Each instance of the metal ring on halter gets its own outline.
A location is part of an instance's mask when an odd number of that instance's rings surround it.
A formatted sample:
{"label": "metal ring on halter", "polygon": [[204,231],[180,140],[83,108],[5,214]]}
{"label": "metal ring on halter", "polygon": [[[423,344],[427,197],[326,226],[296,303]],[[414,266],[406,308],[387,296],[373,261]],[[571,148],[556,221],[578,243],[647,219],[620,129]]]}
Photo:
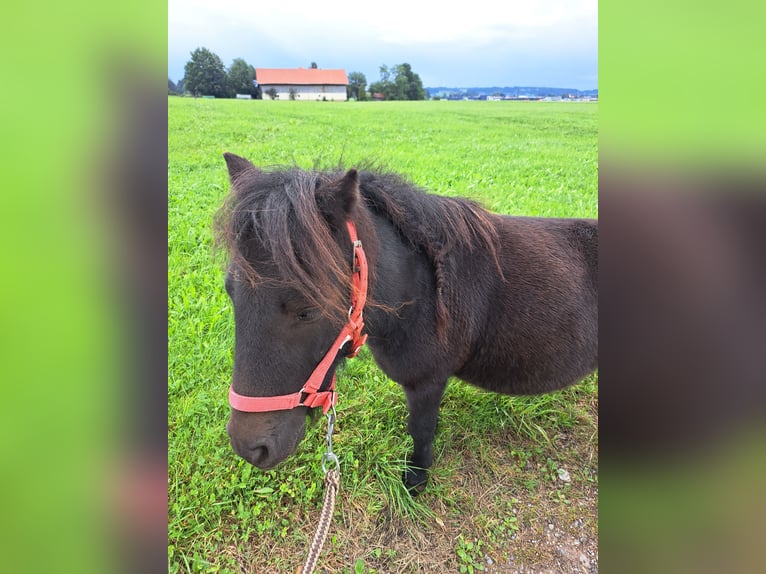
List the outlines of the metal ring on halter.
{"label": "metal ring on halter", "polygon": [[340,344],[338,348],[338,350],[340,350],[344,347],[346,343],[352,340],[352,339],[351,335],[347,335]]}
{"label": "metal ring on halter", "polygon": [[336,471],[340,472],[339,471],[339,461],[337,457],[334,453],[330,452],[325,452],[322,457],[321,465],[324,474],[327,474],[328,470],[325,464],[329,461],[334,462]]}

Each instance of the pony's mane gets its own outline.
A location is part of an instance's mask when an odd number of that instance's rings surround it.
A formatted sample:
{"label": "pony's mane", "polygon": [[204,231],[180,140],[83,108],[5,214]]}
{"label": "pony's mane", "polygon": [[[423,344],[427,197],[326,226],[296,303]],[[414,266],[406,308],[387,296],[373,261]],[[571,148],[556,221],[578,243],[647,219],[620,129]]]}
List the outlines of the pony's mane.
{"label": "pony's mane", "polygon": [[426,193],[396,174],[377,172],[362,172],[360,184],[362,194],[368,206],[374,211],[385,215],[401,236],[417,248],[423,251],[433,266],[436,286],[436,309],[437,331],[441,332],[448,320],[451,308],[455,305],[453,294],[456,290],[454,283],[454,270],[450,264],[456,247],[472,252],[482,248],[501,277],[502,273],[497,254],[498,234],[489,213],[475,201]]}
{"label": "pony's mane", "polygon": [[[275,282],[293,287],[313,304],[337,317],[348,305],[349,253],[337,245],[329,225],[318,207],[315,192],[321,184],[339,180],[344,171],[310,171],[293,168],[269,171],[245,170],[232,184],[232,189],[216,217],[217,242],[227,250],[237,272],[250,283]],[[488,213],[474,201],[428,194],[397,175],[378,171],[362,171],[359,177],[363,206],[386,217],[402,238],[424,253],[433,266],[435,277],[437,331],[441,333],[449,318],[455,290],[451,261],[457,247],[471,251],[484,250],[499,272],[496,248],[498,234]],[[254,245],[258,247],[265,260],[253,260]]]}

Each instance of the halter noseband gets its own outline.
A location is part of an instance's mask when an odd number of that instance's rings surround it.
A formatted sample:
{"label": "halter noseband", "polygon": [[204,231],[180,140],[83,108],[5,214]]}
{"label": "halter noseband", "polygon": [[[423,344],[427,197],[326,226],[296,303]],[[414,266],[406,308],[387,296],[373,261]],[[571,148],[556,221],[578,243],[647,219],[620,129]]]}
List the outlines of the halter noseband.
{"label": "halter noseband", "polygon": [[284,395],[261,397],[244,396],[235,392],[232,385],[229,390],[229,403],[233,409],[245,412],[264,412],[290,409],[301,406],[312,407],[322,406],[324,414],[336,403],[337,397],[335,391],[336,376],[334,372],[328,389],[320,390],[323,383],[338,354],[347,343],[351,342],[350,351],[345,357],[351,358],[355,357],[367,339],[367,334],[362,335],[363,324],[363,311],[366,301],[368,282],[368,264],[361,242],[358,238],[355,225],[352,221],[347,221],[347,229],[353,245],[353,266],[352,275],[351,306],[349,310],[348,320],[326,354],[311,374],[299,392]]}

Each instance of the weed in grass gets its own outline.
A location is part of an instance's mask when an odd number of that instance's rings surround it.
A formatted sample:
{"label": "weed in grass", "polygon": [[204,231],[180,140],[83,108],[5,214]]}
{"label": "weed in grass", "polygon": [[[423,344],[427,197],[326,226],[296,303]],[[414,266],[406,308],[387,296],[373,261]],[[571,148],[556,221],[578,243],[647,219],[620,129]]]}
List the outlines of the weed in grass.
{"label": "weed in grass", "polygon": [[458,558],[459,572],[462,573],[472,574],[477,571],[485,571],[484,563],[483,544],[482,540],[470,541],[466,540],[461,534],[457,541],[455,552]]}

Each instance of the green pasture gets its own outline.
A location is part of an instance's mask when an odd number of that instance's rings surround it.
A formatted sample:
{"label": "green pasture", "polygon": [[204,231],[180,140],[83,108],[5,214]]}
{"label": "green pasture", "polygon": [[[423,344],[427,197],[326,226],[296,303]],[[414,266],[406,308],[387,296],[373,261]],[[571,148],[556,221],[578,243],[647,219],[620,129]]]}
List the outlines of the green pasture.
{"label": "green pasture", "polygon": [[[168,98],[168,304],[169,572],[294,572],[314,531],[322,499],[320,458],[325,424],[320,416],[310,425],[297,453],[274,470],[262,473],[233,454],[224,427],[228,415],[227,392],[232,364],[233,326],[231,307],[223,287],[223,256],[212,250],[212,217],[229,189],[222,153],[229,150],[262,166],[297,165],[301,167],[374,165],[397,172],[434,193],[471,197],[497,213],[565,217],[597,217],[597,104],[530,102],[287,102],[174,98]],[[406,405],[402,390],[378,370],[368,350],[340,370],[338,384],[340,394],[334,448],[341,461],[341,490],[330,535],[319,562],[318,572],[472,572],[508,562],[536,569],[556,565],[531,539],[554,522],[568,536],[596,539],[597,445],[597,376],[561,392],[535,397],[507,397],[486,393],[459,382],[451,382],[445,397],[435,446],[436,458],[429,488],[413,500],[399,481],[411,443],[406,431]],[[570,480],[559,479],[565,469]]]}

